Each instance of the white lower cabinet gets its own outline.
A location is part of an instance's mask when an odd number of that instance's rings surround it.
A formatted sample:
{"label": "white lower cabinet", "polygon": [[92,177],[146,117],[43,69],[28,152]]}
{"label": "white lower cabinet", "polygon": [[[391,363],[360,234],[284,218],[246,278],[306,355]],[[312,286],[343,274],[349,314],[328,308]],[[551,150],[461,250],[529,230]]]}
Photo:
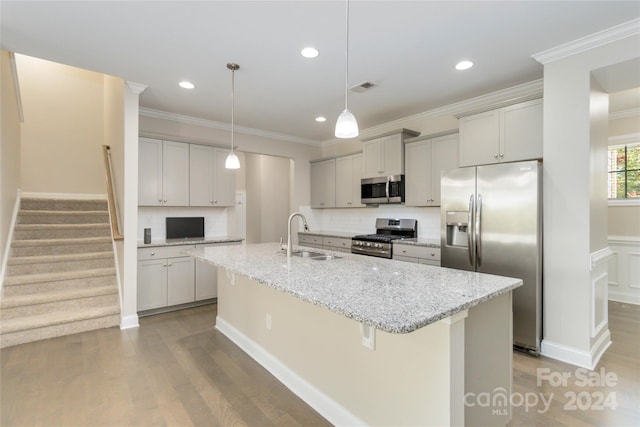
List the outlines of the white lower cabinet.
{"label": "white lower cabinet", "polygon": [[195,261],[193,257],[183,255],[182,251],[186,249],[198,249],[210,246],[216,246],[234,244],[239,244],[239,242],[231,243],[166,246],[138,249],[137,303],[138,311],[159,309],[211,299],[217,297],[217,269],[214,265],[201,261]]}
{"label": "white lower cabinet", "polygon": [[409,245],[393,244],[393,259],[396,260],[436,266],[440,266],[440,247],[432,247],[413,245]]}
{"label": "white lower cabinet", "polygon": [[323,249],[323,237],[319,235],[298,234],[298,242],[300,246],[302,246]]}
{"label": "white lower cabinet", "polygon": [[327,236],[306,234],[298,234],[298,241],[300,246],[322,249],[333,251],[351,253],[351,238],[344,238]]}

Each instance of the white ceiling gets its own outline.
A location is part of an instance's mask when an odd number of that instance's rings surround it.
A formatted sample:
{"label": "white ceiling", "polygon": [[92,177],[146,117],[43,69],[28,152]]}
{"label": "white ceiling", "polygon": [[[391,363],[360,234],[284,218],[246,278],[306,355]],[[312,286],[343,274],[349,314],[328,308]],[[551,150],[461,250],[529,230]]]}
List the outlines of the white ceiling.
{"label": "white ceiling", "polygon": [[[293,136],[302,142],[331,140],[336,117],[344,107],[344,67],[345,3],[341,1],[137,1],[115,2],[1,1],[1,48],[8,50],[116,76],[149,86],[139,99],[142,107],[227,123],[230,119],[230,74],[225,65],[235,61],[242,67],[236,73],[236,125]],[[362,129],[543,77],[542,67],[531,55],[640,17],[640,1],[365,1],[351,0],[350,86],[367,80],[379,85],[365,93],[350,93],[349,107],[357,118]],[[304,59],[298,52],[309,44],[321,51],[316,59]],[[461,59],[471,59],[477,66],[466,72],[455,71],[454,64]],[[176,86],[182,78],[192,81],[197,88],[189,92]],[[327,123],[315,123],[316,115],[326,115]]]}

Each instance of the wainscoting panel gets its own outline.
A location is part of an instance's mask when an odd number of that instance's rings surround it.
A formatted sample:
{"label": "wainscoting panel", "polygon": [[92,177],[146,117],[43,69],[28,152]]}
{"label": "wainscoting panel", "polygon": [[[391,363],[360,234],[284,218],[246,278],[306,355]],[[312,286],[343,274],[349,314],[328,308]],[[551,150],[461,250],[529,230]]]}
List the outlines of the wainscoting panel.
{"label": "wainscoting panel", "polygon": [[640,304],[640,238],[623,236],[610,236],[608,243],[613,255],[608,261],[608,296],[610,300],[634,304]]}

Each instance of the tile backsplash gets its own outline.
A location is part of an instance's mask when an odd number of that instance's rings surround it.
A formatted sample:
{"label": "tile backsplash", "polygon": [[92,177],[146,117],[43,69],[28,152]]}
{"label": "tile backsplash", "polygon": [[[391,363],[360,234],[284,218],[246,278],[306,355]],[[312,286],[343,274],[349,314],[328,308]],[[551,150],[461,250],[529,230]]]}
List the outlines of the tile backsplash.
{"label": "tile backsplash", "polygon": [[312,209],[308,206],[304,206],[299,209],[307,219],[310,230],[321,230],[353,233],[354,235],[375,233],[375,218],[405,218],[416,219],[418,223],[418,237],[422,238],[440,240],[440,207],[421,208],[415,207],[407,207],[400,205],[384,205],[376,208],[330,209]]}
{"label": "tile backsplash", "polygon": [[152,241],[161,241],[166,239],[166,234],[165,217],[205,217],[205,237],[224,236],[228,235],[227,226],[227,208],[200,208],[168,207],[138,207],[138,240],[143,241],[144,228],[151,228]]}

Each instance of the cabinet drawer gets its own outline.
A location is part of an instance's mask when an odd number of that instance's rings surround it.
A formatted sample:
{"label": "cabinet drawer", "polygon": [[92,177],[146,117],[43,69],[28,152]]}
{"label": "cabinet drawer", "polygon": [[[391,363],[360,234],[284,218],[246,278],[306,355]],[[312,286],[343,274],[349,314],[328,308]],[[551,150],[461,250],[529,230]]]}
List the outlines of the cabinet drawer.
{"label": "cabinet drawer", "polygon": [[324,247],[329,247],[338,249],[343,250],[350,250],[351,246],[351,239],[344,238],[328,237],[323,237],[322,242]]}
{"label": "cabinet drawer", "polygon": [[314,235],[303,234],[299,234],[298,236],[298,240],[300,245],[310,244],[314,245],[318,245],[322,246],[323,242],[323,240],[322,236]]}
{"label": "cabinet drawer", "polygon": [[401,261],[406,262],[417,263],[419,262],[418,258],[403,256],[393,254],[393,260]]}
{"label": "cabinet drawer", "polygon": [[169,258],[182,257],[186,255],[181,251],[188,249],[194,249],[196,245],[180,245],[176,246],[167,246],[144,248],[138,248],[138,260],[149,260],[161,258]]}
{"label": "cabinet drawer", "polygon": [[411,245],[394,245],[393,252],[394,250],[394,255],[403,256],[407,256],[417,258],[423,258],[423,259],[439,261],[440,259],[440,248],[430,247]]}

